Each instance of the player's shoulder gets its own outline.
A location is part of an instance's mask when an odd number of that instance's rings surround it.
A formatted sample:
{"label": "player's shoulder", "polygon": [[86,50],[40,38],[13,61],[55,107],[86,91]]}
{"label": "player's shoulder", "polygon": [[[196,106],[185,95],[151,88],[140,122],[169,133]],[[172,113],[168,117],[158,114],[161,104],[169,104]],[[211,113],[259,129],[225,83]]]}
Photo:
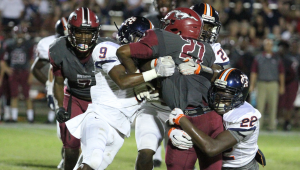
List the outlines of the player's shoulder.
{"label": "player's shoulder", "polygon": [[62,37],[60,37],[54,40],[52,44],[50,44],[49,49],[49,55],[55,63],[58,63],[62,61],[62,56],[66,56],[65,55],[61,55],[66,52],[67,48],[67,37],[65,36]]}
{"label": "player's shoulder", "polygon": [[234,109],[223,115],[223,120],[227,122],[235,123],[239,123],[243,121],[245,119],[249,119],[256,117],[257,120],[260,119],[261,115],[259,111],[252,106],[252,105],[245,101],[244,104],[239,107]]}

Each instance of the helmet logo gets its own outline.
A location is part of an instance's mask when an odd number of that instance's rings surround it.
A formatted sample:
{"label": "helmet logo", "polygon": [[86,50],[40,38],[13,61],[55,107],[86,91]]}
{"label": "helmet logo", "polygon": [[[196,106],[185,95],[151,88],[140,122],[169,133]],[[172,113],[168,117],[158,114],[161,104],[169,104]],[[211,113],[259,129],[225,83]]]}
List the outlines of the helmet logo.
{"label": "helmet logo", "polygon": [[248,82],[249,84],[248,77],[247,76],[242,74],[241,77],[241,82],[243,83],[243,87],[248,87]]}
{"label": "helmet logo", "polygon": [[134,24],[132,23],[136,21],[136,17],[131,17],[127,19],[124,23],[124,25],[127,25],[125,26],[132,24]]}
{"label": "helmet logo", "polygon": [[168,15],[164,18],[166,18],[172,14],[175,13],[175,16],[178,20],[187,19],[189,18],[194,20],[197,21],[198,21],[195,17],[188,14],[189,13],[182,12],[178,10],[174,10],[167,14]]}

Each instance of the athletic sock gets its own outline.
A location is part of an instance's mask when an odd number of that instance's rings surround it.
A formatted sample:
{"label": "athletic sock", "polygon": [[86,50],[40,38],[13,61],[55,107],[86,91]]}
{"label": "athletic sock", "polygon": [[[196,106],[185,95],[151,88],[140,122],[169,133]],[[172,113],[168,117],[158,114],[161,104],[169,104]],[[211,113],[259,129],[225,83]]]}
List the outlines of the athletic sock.
{"label": "athletic sock", "polygon": [[32,109],[28,109],[27,112],[27,117],[28,121],[33,121],[34,117],[34,113]]}
{"label": "athletic sock", "polygon": [[12,119],[13,121],[17,121],[18,119],[18,108],[11,108]]}

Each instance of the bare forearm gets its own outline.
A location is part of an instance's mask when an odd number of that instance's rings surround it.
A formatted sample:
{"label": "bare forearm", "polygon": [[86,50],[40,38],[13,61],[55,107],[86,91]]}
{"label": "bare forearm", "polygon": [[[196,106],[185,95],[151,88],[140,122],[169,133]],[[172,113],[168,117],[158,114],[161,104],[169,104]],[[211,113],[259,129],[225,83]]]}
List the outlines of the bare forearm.
{"label": "bare forearm", "polygon": [[134,63],[134,62],[131,57],[130,50],[129,46],[127,45],[125,45],[121,47],[117,50],[116,54],[122,64],[126,69],[128,74],[129,73],[135,73],[137,69]]}
{"label": "bare forearm", "polygon": [[284,87],[285,85],[285,77],[283,73],[279,74],[279,82],[281,87]]}

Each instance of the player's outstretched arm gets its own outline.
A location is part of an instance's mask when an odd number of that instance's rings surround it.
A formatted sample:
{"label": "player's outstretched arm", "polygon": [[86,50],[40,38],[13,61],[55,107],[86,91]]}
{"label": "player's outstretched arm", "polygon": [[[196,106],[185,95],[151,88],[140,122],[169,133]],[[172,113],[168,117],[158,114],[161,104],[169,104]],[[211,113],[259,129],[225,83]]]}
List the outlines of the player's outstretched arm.
{"label": "player's outstretched arm", "polygon": [[54,96],[56,99],[58,103],[59,108],[60,107],[63,107],[64,90],[64,80],[63,76],[55,76],[54,79]]}

